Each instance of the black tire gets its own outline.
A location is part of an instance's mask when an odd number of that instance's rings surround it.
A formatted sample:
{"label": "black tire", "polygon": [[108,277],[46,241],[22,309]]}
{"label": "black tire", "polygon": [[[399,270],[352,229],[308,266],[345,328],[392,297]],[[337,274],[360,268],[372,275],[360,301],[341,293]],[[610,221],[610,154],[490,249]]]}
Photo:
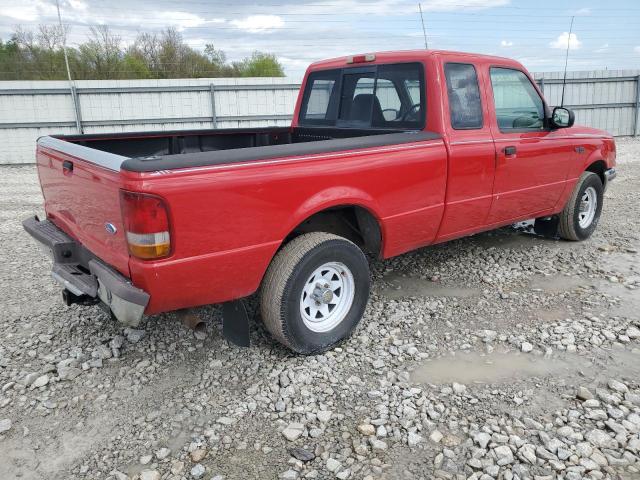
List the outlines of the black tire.
{"label": "black tire", "polygon": [[[295,352],[302,354],[311,354],[323,352],[337,345],[349,337],[361,319],[368,301],[370,288],[370,276],[368,262],[362,251],[350,241],[333,234],[318,232],[304,234],[295,238],[281,249],[272,261],[264,277],[261,292],[261,314],[267,330],[280,342]],[[328,262],[338,262],[347,267],[353,278],[353,299],[343,319],[330,330],[323,332],[314,331],[308,328],[303,319],[300,302],[306,282],[314,272]]]}
{"label": "black tire", "polygon": [[[560,215],[559,224],[559,234],[561,238],[572,241],[580,241],[589,238],[595,230],[598,224],[603,204],[603,196],[604,190],[602,182],[598,175],[592,172],[584,172],[580,177],[569,200]],[[584,227],[580,225],[580,205],[584,196],[586,191],[591,188],[596,191],[596,195],[597,203],[594,217],[589,224]]]}

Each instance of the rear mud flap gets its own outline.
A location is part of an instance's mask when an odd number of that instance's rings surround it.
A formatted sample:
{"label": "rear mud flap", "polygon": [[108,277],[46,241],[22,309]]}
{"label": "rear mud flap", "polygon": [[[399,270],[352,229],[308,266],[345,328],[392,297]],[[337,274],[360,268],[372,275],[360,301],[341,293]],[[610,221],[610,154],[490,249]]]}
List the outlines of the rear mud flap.
{"label": "rear mud flap", "polygon": [[559,225],[559,217],[556,215],[550,217],[538,218],[535,220],[534,227],[534,232],[538,235],[548,238],[554,239],[558,239],[559,237],[558,229]]}
{"label": "rear mud flap", "polygon": [[242,300],[236,300],[222,304],[223,324],[223,334],[226,339],[237,346],[246,347],[250,347],[250,336],[249,321],[245,306]]}

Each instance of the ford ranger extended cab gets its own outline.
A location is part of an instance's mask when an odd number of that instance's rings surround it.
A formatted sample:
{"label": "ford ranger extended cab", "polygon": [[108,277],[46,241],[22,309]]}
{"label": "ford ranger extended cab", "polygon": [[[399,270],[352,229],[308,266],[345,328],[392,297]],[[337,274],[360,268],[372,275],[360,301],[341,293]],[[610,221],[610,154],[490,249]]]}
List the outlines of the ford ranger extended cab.
{"label": "ford ranger extended cab", "polygon": [[223,333],[238,344],[248,343],[248,320],[240,299],[260,290],[261,317],[272,336],[297,353],[323,352],[345,339],[361,320],[369,297],[370,277],[366,253],[386,259],[418,248],[534,218],[537,230],[573,241],[587,239],[596,228],[602,209],[604,188],[615,175],[615,144],[610,134],[591,128],[574,126],[574,113],[563,107],[551,108],[524,67],[516,61],[497,57],[442,51],[420,50],[359,55],[318,62],[308,67],[290,127],[50,136],[38,139],[37,168],[45,202],[46,219],[25,219],[24,228],[53,254],[53,277],[62,284],[66,303],[101,303],[122,323],[135,326],[144,316],[209,304],[223,304]]}

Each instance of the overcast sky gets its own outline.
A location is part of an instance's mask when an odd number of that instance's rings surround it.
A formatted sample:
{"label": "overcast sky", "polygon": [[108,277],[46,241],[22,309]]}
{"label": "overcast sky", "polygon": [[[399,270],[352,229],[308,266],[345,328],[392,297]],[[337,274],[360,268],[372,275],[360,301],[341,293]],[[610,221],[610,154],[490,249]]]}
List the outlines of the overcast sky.
{"label": "overcast sky", "polygon": [[[75,44],[85,39],[91,25],[106,24],[122,38],[123,44],[131,43],[138,32],[159,30],[170,25],[178,28],[188,43],[196,49],[203,49],[208,42],[225,51],[231,60],[242,58],[257,50],[274,53],[284,65],[287,74],[295,79],[300,78],[308,64],[314,60],[353,53],[387,50],[425,48],[417,1],[397,0],[314,0],[307,2],[284,0],[233,1],[175,0],[60,0],[63,21],[71,26],[69,44]],[[517,58],[533,71],[561,70],[564,64],[564,52],[568,39],[571,46],[569,70],[610,69],[640,69],[640,2],[633,0],[586,1],[458,0],[423,0],[422,4],[429,47],[487,53]],[[18,24],[26,28],[57,22],[55,0],[0,0],[0,36],[6,40]],[[575,15],[573,34],[568,36],[571,15]]]}

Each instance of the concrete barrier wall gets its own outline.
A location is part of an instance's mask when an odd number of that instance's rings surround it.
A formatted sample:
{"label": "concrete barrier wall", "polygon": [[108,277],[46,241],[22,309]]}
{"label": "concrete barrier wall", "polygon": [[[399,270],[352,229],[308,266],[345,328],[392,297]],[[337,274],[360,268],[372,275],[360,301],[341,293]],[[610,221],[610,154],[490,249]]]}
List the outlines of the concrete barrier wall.
{"label": "concrete barrier wall", "polygon": [[[35,142],[40,135],[55,134],[96,133],[165,130],[281,126],[289,124],[297,96],[299,84],[286,78],[223,78],[216,79],[126,80],[76,81],[73,89],[64,81],[22,81],[0,82],[0,137],[3,147],[0,151],[0,164],[34,163]],[[637,135],[640,130],[638,117],[640,109],[640,70],[569,72],[565,95],[565,105],[575,110],[577,123],[604,129],[616,135]],[[559,105],[562,89],[562,72],[546,72],[534,74],[550,105]]]}

